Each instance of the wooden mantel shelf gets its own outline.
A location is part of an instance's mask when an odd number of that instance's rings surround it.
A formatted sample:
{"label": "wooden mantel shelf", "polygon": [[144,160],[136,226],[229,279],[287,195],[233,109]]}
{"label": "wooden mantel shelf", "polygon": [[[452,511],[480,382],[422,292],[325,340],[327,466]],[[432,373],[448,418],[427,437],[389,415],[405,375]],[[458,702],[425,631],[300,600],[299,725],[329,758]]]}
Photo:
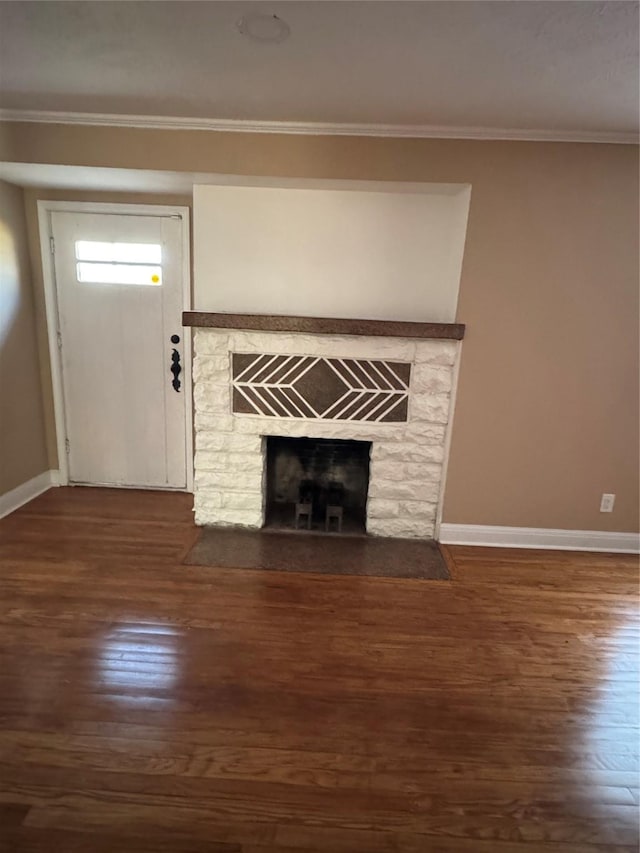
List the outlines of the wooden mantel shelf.
{"label": "wooden mantel shelf", "polygon": [[240,314],[188,311],[183,313],[183,326],[259,331],[264,332],[284,332],[337,335],[381,336],[430,339],[442,339],[463,340],[466,325],[454,323],[436,323],[337,318],[323,318],[292,316],[253,314]]}

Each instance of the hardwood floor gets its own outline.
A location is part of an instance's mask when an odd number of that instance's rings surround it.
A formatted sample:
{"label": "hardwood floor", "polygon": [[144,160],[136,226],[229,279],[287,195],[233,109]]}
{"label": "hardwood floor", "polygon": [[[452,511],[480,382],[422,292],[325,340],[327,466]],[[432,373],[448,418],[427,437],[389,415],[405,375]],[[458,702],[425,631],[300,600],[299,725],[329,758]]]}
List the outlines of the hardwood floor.
{"label": "hardwood floor", "polygon": [[323,850],[344,853],[500,853],[636,851],[638,842],[638,574],[636,557],[451,547],[451,582],[209,569],[180,564],[195,535],[188,495],[80,489],[53,489],[0,523],[0,847],[3,851],[51,853],[300,853]]}

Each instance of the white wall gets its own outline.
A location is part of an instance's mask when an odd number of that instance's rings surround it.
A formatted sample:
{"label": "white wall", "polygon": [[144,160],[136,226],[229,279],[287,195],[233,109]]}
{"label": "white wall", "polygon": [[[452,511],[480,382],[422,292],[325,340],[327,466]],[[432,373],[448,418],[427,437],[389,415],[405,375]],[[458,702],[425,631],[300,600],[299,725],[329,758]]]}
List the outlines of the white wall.
{"label": "white wall", "polygon": [[194,186],[194,309],[204,311],[448,322],[455,318],[470,196],[469,185],[394,185],[387,191],[379,184],[362,188],[296,188],[241,186]]}

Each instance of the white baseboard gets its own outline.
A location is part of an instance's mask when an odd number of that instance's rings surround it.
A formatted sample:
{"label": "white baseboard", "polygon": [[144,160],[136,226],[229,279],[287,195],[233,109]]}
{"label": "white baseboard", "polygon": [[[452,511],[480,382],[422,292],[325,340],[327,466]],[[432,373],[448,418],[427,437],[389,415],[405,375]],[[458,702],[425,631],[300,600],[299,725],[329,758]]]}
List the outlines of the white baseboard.
{"label": "white baseboard", "polygon": [[640,534],[636,533],[514,527],[441,523],[439,541],[445,544],[538,549],[628,553],[640,553]]}
{"label": "white baseboard", "polygon": [[59,485],[59,472],[56,470],[50,470],[44,472],[10,491],[0,496],[0,518],[3,518],[49,489],[50,487]]}

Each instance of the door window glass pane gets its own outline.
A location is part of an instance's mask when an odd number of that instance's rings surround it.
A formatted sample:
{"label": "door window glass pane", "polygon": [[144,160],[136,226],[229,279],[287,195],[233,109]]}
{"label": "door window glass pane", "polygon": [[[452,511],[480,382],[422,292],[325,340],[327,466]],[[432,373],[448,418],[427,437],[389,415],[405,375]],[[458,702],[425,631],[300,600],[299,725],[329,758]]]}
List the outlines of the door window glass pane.
{"label": "door window glass pane", "polygon": [[107,283],[129,285],[143,285],[160,286],[162,282],[162,267],[155,265],[141,264],[77,262],[77,277],[79,282],[88,283]]}
{"label": "door window glass pane", "polygon": [[160,244],[140,243],[129,243],[86,241],[76,241],[75,245],[77,261],[92,261],[137,264],[162,264],[162,249]]}

